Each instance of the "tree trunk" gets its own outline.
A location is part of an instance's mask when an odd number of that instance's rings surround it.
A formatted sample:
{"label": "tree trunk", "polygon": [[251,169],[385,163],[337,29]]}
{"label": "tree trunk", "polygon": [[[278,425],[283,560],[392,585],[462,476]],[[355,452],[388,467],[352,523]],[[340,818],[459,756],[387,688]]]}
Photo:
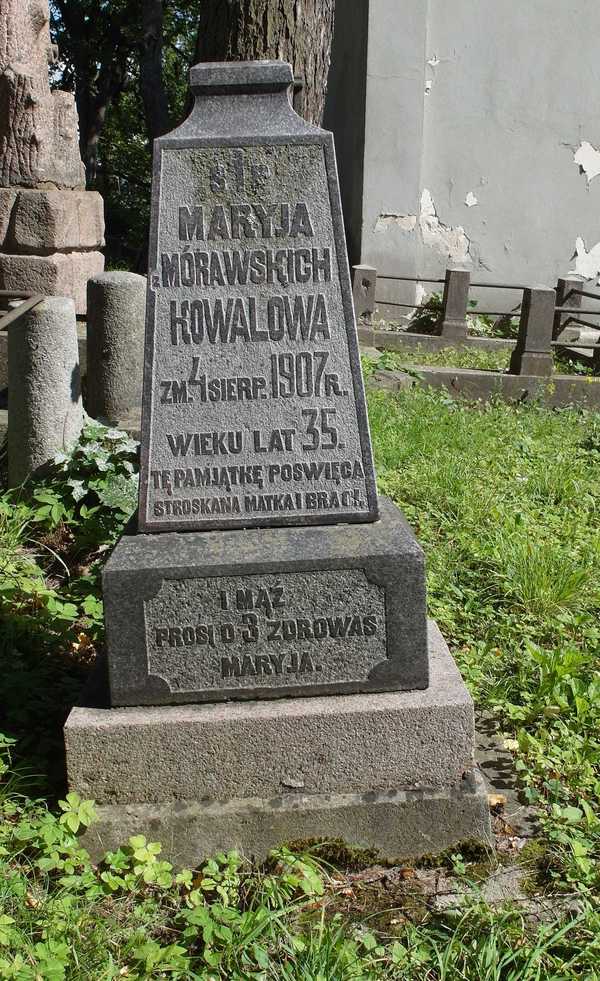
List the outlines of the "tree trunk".
{"label": "tree trunk", "polygon": [[293,65],[294,74],[302,80],[303,87],[295,101],[295,108],[309,122],[320,124],[323,115],[332,41],[335,0],[202,0],[200,14],[196,55],[196,61],[210,61],[278,59],[288,61]]}
{"label": "tree trunk", "polygon": [[142,0],[142,36],[139,48],[140,82],[141,95],[144,105],[147,135],[151,146],[154,139],[164,134],[171,128],[170,123],[168,101],[164,83],[162,59],[163,45],[163,0]]}

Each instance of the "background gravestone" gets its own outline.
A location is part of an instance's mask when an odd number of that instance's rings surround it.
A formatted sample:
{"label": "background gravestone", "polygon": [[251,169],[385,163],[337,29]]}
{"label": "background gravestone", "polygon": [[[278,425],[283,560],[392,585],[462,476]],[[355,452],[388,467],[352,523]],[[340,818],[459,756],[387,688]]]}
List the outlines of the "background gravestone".
{"label": "background gravestone", "polygon": [[192,89],[197,98],[196,110],[178,131],[156,141],[146,349],[139,529],[145,531],[373,520],[377,515],[377,501],[332,137],[294,115],[285,97],[274,103],[268,116],[259,112],[244,139],[237,135],[240,119],[230,99],[242,100],[266,87],[265,72],[270,72],[269,86],[284,92],[290,71],[284,63],[253,64],[203,65],[192,70]]}

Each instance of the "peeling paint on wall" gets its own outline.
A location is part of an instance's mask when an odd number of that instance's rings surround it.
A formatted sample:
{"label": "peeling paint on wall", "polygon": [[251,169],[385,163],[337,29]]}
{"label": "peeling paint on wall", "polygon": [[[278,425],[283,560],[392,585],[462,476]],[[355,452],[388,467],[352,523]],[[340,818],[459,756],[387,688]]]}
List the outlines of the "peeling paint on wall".
{"label": "peeling paint on wall", "polygon": [[405,232],[414,232],[417,222],[417,216],[395,213],[381,213],[378,217],[374,227],[374,231],[380,233],[385,232],[390,228],[396,227]]}
{"label": "peeling paint on wall", "polygon": [[596,243],[588,253],[583,238],[579,237],[576,239],[575,252],[573,257],[575,260],[575,267],[571,272],[582,276],[586,279],[591,279],[600,276],[600,242]]}
{"label": "peeling paint on wall", "polygon": [[421,196],[421,207],[419,219],[419,225],[424,245],[434,249],[442,255],[456,262],[467,262],[471,260],[470,251],[470,241],[462,226],[448,226],[439,220],[431,193],[428,189],[424,189]]}
{"label": "peeling paint on wall", "polygon": [[574,154],[574,161],[579,167],[581,173],[586,175],[588,184],[600,173],[600,151],[587,141],[583,141],[577,150]]}
{"label": "peeling paint on wall", "polygon": [[471,243],[462,226],[448,226],[439,220],[431,193],[426,187],[421,194],[419,217],[413,214],[381,213],[376,220],[374,232],[385,233],[397,227],[404,232],[413,233],[418,227],[424,245],[434,249],[440,254],[456,262],[472,262],[470,251]]}
{"label": "peeling paint on wall", "polygon": [[478,205],[478,199],[475,194],[471,190],[466,195],[464,204],[468,207],[472,207]]}

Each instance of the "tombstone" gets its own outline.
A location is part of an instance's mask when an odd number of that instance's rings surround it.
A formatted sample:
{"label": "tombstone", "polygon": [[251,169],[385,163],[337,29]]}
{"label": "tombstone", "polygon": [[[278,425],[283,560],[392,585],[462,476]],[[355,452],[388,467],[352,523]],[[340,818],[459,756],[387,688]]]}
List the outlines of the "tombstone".
{"label": "tombstone", "polygon": [[436,625],[427,623],[423,553],[398,508],[377,498],[331,135],[305,123],[291,108],[292,67],[279,62],[198,65],[191,73],[196,105],[184,126],[156,142],[145,351],[140,498],[137,520],[117,545],[103,573],[109,680],[72,712],[65,729],[70,786],[99,804],[100,822],[87,844],[107,848],[135,830],[168,840],[173,861],[193,864],[216,849],[235,847],[258,856],[282,841],[330,835],[406,857],[490,834],[486,795],[473,761],[473,705]]}

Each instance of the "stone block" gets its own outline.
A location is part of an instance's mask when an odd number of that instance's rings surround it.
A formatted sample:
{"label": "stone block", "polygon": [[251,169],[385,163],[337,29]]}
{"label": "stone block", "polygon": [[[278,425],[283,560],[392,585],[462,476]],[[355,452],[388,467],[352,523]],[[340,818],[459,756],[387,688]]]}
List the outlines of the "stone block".
{"label": "stone block", "polygon": [[100,823],[87,834],[86,845],[96,851],[116,845],[137,831],[164,842],[170,859],[189,865],[221,848],[238,848],[247,855],[263,856],[269,848],[286,841],[317,837],[342,837],[353,844],[379,848],[389,857],[409,857],[446,848],[470,837],[488,841],[490,833],[486,793],[473,765],[474,726],[472,701],[435,623],[430,625],[431,684],[425,691],[322,697],[228,704],[114,709],[97,707],[107,692],[85,700],[97,706],[73,708],[65,728],[69,788],[98,802]]}
{"label": "stone block", "polygon": [[282,844],[315,840],[345,840],[351,847],[377,850],[383,860],[398,864],[426,855],[437,854],[468,841],[493,846],[486,789],[481,775],[477,768],[465,777],[459,788],[446,788],[441,791],[395,791],[309,796],[294,794],[269,800],[257,799],[216,802],[179,802],[169,805],[104,805],[97,808],[99,821],[88,829],[81,841],[97,861],[108,850],[115,850],[133,835],[142,833],[150,840],[163,842],[163,855],[177,867],[197,868],[203,860],[220,851],[234,850],[257,861],[265,860],[270,850]]}
{"label": "stone block", "polygon": [[400,512],[389,500],[381,499],[381,521],[370,524],[151,535],[125,535],[118,544],[104,570],[103,583],[112,705],[159,704],[424,688],[428,684],[424,555]]}
{"label": "stone block", "polygon": [[0,254],[0,290],[20,290],[30,292],[38,292],[48,296],[58,295],[73,297],[77,313],[85,313],[87,280],[103,271],[104,265],[104,255],[95,251],[84,252],[58,253],[48,256]]}
{"label": "stone block", "polygon": [[30,190],[19,192],[14,203],[12,218],[5,247],[7,251],[32,253],[65,251],[75,249],[97,249],[104,245],[104,208],[102,196],[96,192],[60,190]]}

